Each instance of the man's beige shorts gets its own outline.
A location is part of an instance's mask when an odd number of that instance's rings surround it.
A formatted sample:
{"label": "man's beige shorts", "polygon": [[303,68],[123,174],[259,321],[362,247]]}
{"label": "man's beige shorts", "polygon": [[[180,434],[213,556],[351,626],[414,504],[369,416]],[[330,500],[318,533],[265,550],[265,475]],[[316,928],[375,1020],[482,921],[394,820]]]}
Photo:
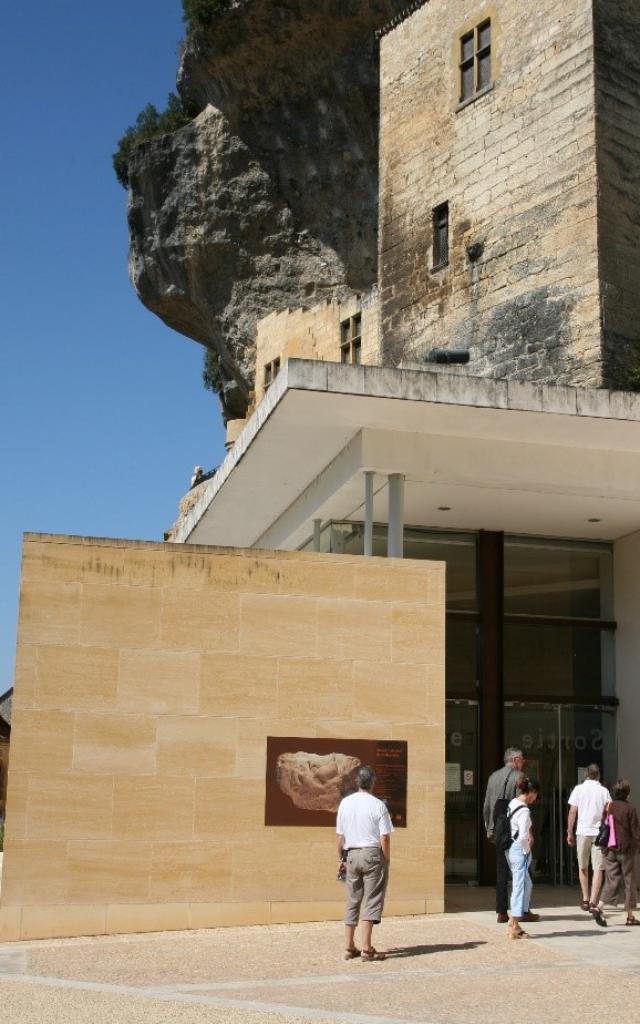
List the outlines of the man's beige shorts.
{"label": "man's beige shorts", "polygon": [[348,852],[346,881],[347,893],[345,924],[352,926],[357,925],[359,919],[380,923],[388,879],[388,865],[380,847],[360,849],[353,849]]}
{"label": "man's beige shorts", "polygon": [[590,858],[593,871],[604,870],[604,862],[603,851],[598,847],[594,845],[596,836],[576,836],[576,842],[577,856],[579,868],[587,870]]}

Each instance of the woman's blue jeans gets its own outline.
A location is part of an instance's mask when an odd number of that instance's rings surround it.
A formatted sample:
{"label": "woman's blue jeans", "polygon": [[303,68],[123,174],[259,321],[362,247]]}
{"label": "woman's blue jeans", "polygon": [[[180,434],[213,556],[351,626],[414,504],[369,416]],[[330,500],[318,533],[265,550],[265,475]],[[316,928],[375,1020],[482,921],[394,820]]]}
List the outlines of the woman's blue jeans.
{"label": "woman's blue jeans", "polygon": [[520,918],[529,911],[533,884],[529,871],[531,855],[524,852],[520,843],[515,841],[505,854],[511,869],[512,876],[511,917]]}

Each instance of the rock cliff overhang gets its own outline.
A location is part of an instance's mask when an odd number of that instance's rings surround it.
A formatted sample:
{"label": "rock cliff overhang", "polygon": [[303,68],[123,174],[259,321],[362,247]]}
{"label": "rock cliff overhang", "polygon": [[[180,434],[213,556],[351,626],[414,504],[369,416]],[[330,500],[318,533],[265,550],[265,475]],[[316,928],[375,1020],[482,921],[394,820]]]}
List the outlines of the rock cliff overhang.
{"label": "rock cliff overhang", "polygon": [[206,28],[189,33],[177,83],[182,96],[202,111],[186,128],[137,146],[130,162],[130,276],[141,300],[170,326],[218,353],[225,417],[243,416],[252,390],[255,324],[269,312],[367,289],[376,279],[377,247],[379,73],[377,31],[412,5],[396,0],[321,0],[277,3],[273,0],[237,0]]}

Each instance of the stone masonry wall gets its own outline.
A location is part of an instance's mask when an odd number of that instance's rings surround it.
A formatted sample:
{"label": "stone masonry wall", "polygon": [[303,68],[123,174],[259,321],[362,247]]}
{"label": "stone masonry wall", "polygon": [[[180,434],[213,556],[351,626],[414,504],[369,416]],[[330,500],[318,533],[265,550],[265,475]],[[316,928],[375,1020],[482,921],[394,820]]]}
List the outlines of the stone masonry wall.
{"label": "stone masonry wall", "polygon": [[640,389],[640,251],[638,245],[640,218],[640,4],[635,0],[618,0],[614,3],[595,0],[597,139],[599,186],[599,240],[602,307],[604,382],[607,387]]}
{"label": "stone masonry wall", "polygon": [[[469,374],[597,386],[602,384],[597,244],[597,203],[592,0],[540,0],[534,4],[515,0],[432,0],[381,40],[381,157],[380,248],[381,327],[385,362],[419,361],[434,347],[470,349]],[[457,67],[460,31],[491,16],[494,89],[459,110]],[[432,209],[447,200],[450,205],[450,261],[445,270],[432,271]],[[465,251],[470,243],[481,243],[483,255],[473,264]]]}
{"label": "stone masonry wall", "polygon": [[380,360],[379,315],[378,289],[374,289],[362,295],[354,295],[341,302],[331,301],[308,308],[288,309],[272,313],[258,322],[256,341],[255,402],[259,401],[264,393],[264,367],[278,357],[283,362],[289,357],[339,362],[341,358],[341,323],[360,312],[362,317],[361,328],[362,334],[361,363],[378,364]]}
{"label": "stone masonry wall", "polygon": [[388,909],[393,915],[443,911],[444,774],[444,567],[441,563],[36,535],[27,535],[24,544],[0,923],[0,940],[342,918],[344,893],[336,881],[335,835],[331,828],[264,826],[266,736],[404,739],[409,743],[408,827],[396,830]]}

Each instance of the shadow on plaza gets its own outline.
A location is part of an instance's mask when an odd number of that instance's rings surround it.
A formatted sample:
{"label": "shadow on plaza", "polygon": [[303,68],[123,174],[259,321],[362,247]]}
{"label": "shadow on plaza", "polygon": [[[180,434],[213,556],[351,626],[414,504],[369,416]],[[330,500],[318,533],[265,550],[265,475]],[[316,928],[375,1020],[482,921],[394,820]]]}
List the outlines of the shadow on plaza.
{"label": "shadow on plaza", "polygon": [[391,948],[387,950],[387,958],[399,958],[421,956],[437,953],[460,951],[475,948],[485,944],[485,941],[468,941],[470,942],[456,943],[426,944],[412,946]]}
{"label": "shadow on plaza", "polygon": [[528,931],[529,939],[540,941],[562,937],[588,938],[605,936],[608,929],[595,926],[593,930],[558,930],[541,934],[536,934],[532,931]]}

